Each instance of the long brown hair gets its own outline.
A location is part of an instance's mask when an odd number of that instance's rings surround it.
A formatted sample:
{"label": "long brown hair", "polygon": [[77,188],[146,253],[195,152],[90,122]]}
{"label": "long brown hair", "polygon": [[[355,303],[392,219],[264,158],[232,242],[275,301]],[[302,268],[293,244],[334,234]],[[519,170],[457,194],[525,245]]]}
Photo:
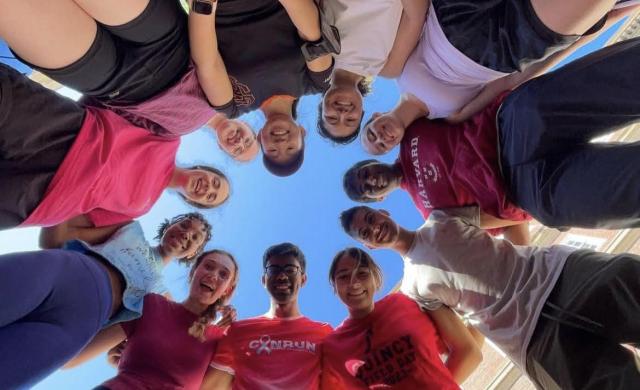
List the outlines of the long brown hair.
{"label": "long brown hair", "polygon": [[344,255],[348,255],[357,261],[355,269],[362,267],[370,268],[369,269],[376,285],[376,290],[378,290],[382,287],[383,281],[383,274],[381,269],[370,255],[365,251],[359,248],[353,247],[349,247],[342,250],[335,255],[332,261],[329,272],[329,280],[335,292],[336,287],[335,278],[335,272],[337,271],[337,267],[340,260]]}
{"label": "long brown hair", "polygon": [[190,335],[202,341],[205,341],[204,333],[207,325],[213,321],[216,317],[218,309],[229,302],[235,290],[239,280],[239,269],[238,264],[233,255],[226,251],[219,249],[214,249],[203,253],[198,257],[191,268],[189,276],[191,282],[197,268],[208,255],[217,254],[226,256],[231,260],[235,267],[230,285],[227,293],[219,298],[212,304],[207,307],[207,308],[191,326],[188,331]]}

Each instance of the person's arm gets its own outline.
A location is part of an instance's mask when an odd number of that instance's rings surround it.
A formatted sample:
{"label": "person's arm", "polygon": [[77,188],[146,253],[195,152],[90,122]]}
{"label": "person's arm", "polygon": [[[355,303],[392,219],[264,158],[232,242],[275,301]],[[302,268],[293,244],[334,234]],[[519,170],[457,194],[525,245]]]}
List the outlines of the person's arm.
{"label": "person's arm", "polygon": [[122,353],[127,343],[126,339],[118,344],[114,347],[111,348],[107,353],[107,363],[113,367],[113,368],[117,368],[122,355]]}
{"label": "person's arm", "polygon": [[481,333],[473,326],[469,324],[464,325],[473,338],[475,342],[480,349],[482,349],[485,340],[485,336]]}
{"label": "person's arm", "polygon": [[456,383],[461,384],[477,367],[483,359],[481,351],[473,336],[465,326],[460,318],[448,306],[443,306],[436,310],[427,311],[433,321],[441,337],[450,350],[445,364],[451,373]]}
{"label": "person's arm", "polygon": [[379,75],[386,78],[395,78],[399,77],[408,58],[415,48],[420,38],[425,21],[427,12],[430,2],[429,0],[402,0],[403,10],[393,46],[389,54],[386,62]]}
{"label": "person's arm", "polygon": [[205,15],[196,13],[191,10],[191,0],[188,2],[190,7],[188,25],[191,56],[195,66],[200,85],[212,106],[223,106],[229,104],[233,99],[233,89],[225,65],[219,52],[218,47],[215,25],[215,14],[217,6],[217,2],[213,2],[213,12],[209,15]]}
{"label": "person's arm", "polygon": [[518,221],[506,220],[498,218],[492,215],[486,213],[480,210],[480,227],[483,229],[489,229],[500,228],[522,224],[527,221]]}
{"label": "person's arm", "polygon": [[231,389],[234,376],[224,371],[211,367],[207,371],[201,386],[201,390],[224,390]]}
{"label": "person's arm", "polygon": [[[278,0],[286,11],[289,17],[297,29],[300,37],[307,42],[313,42],[319,40],[322,34],[321,30],[319,9],[314,0]],[[327,54],[306,63],[308,69],[313,72],[322,72],[330,68],[334,62],[331,54]]]}
{"label": "person's arm", "polygon": [[120,324],[116,324],[100,331],[89,343],[89,344],[72,359],[63,366],[64,369],[72,368],[82,364],[91,359],[107,351],[121,342],[126,339],[126,334]]}
{"label": "person's arm", "polygon": [[582,36],[576,41],[568,47],[558,52],[551,56],[546,60],[542,62],[541,66],[537,67],[536,72],[530,78],[536,77],[548,71],[564,60],[570,55],[579,49],[597,38],[615,24],[624,18],[633,14],[640,10],[640,5],[635,5],[611,10],[607,15],[607,19],[603,25],[596,32]]}
{"label": "person's arm", "polygon": [[508,240],[512,243],[516,245],[530,245],[529,221],[524,221],[518,224],[505,227],[503,232],[504,238]]}
{"label": "person's arm", "polygon": [[56,225],[42,228],[39,237],[39,246],[44,249],[60,248],[67,241],[73,239],[78,239],[86,242],[90,244],[99,244],[104,242],[110,237],[121,227],[127,224],[128,222],[100,227],[94,227],[92,223],[86,215],[80,215],[69,220]]}

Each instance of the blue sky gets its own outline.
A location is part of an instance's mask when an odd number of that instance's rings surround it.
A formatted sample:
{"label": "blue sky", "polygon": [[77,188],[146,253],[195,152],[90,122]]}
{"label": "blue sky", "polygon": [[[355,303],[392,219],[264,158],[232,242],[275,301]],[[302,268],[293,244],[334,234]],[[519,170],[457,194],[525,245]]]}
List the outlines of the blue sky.
{"label": "blue sky", "polygon": [[[206,249],[223,248],[234,254],[240,263],[240,284],[231,303],[237,308],[239,319],[263,314],[269,307],[268,295],[260,283],[262,254],[268,246],[288,240],[301,247],[307,257],[308,284],[300,292],[301,311],[310,318],[337,325],[346,317],[346,311],[329,286],[327,273],[330,262],[337,251],[356,244],[343,233],[338,220],[341,211],[354,205],[342,191],[342,175],[353,163],[368,158],[357,141],[347,146],[334,146],[317,135],[315,126],[319,96],[303,97],[299,109],[299,120],[307,130],[305,162],[298,173],[288,178],[276,178],[264,170],[260,157],[251,163],[239,164],[226,157],[217,147],[214,136],[208,130],[200,130],[183,138],[177,157],[178,165],[208,164],[220,168],[230,177],[232,188],[230,200],[220,208],[202,212],[213,225],[213,238]],[[56,372],[38,385],[35,389],[85,389],[93,387],[116,374],[106,363],[104,357],[99,357],[76,369]],[[162,219],[193,210],[174,193],[166,192],[148,214],[140,218],[147,237],[151,242]],[[407,194],[397,190],[378,206],[389,210],[399,223],[411,229],[421,226],[422,220]],[[365,99],[365,120],[373,112],[387,110],[394,105],[399,95],[394,82],[378,78],[375,83],[372,94]],[[30,228],[0,232],[0,253],[37,249],[38,229]],[[401,259],[389,251],[375,251],[374,257],[384,270],[385,280],[380,296],[387,293],[400,279],[402,271]],[[184,299],[187,293],[187,268],[173,264],[167,267],[165,274],[166,283],[176,301]],[[260,113],[250,113],[243,118],[257,130],[265,120]],[[583,54],[601,46],[617,26],[577,54]],[[396,150],[381,159],[391,163],[397,154]],[[0,44],[0,57],[8,54]]]}

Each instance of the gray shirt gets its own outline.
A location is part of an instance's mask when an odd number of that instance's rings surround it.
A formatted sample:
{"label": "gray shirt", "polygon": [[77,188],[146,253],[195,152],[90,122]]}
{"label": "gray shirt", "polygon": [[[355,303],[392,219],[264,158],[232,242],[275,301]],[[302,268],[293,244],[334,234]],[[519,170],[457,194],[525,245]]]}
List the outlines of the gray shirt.
{"label": "gray shirt", "polygon": [[469,318],[471,323],[521,367],[525,367],[526,350],[543,305],[562,271],[566,258],[575,249],[564,246],[555,246],[547,248],[513,245],[508,240],[495,239],[479,227],[479,210],[476,206],[444,210],[434,210],[425,224],[417,230],[417,236],[412,246],[404,258],[404,274],[400,291],[415,299],[422,307],[433,310],[444,304]]}

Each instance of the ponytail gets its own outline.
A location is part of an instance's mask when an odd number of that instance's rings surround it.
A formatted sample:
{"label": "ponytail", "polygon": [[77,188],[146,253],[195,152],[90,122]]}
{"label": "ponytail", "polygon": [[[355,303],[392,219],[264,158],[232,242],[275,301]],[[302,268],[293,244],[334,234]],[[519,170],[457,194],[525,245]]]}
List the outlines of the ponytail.
{"label": "ponytail", "polygon": [[212,322],[214,321],[217,315],[217,310],[222,304],[222,299],[218,299],[215,303],[207,307],[207,308],[197,320],[193,322],[191,326],[188,331],[189,335],[190,335],[202,342],[206,341],[205,334],[206,327]]}

